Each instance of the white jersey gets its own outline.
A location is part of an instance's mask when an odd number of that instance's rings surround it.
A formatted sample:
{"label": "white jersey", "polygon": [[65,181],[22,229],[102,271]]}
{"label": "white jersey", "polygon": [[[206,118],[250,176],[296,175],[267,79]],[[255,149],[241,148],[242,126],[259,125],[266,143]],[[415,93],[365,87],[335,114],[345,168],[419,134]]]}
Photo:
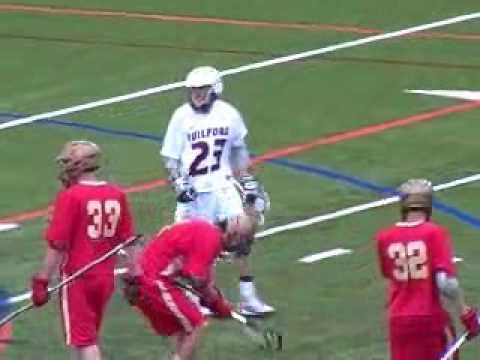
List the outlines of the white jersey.
{"label": "white jersey", "polygon": [[233,106],[222,100],[216,100],[208,113],[199,113],[194,111],[189,103],[185,103],[174,112],[168,126],[161,151],[162,156],[172,158],[180,161],[182,174],[188,174],[196,191],[201,192],[209,192],[226,185],[227,177],[232,175],[230,159],[231,148],[243,145],[244,139],[248,132],[241,115]]}

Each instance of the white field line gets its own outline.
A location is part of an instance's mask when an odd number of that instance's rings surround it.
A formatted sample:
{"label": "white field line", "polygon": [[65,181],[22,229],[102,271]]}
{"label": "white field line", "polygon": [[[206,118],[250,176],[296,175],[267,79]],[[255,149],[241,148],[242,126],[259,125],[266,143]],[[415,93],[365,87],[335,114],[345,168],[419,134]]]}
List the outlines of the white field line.
{"label": "white field line", "polygon": [[[337,256],[349,254],[353,253],[353,250],[349,249],[339,248],[334,249],[321,252],[308,255],[297,260],[303,263],[309,264],[332,257]],[[463,258],[455,256],[452,259],[454,263],[463,262]],[[125,268],[123,269],[117,269],[125,273],[127,269]]]}
{"label": "white field line", "polygon": [[[261,238],[285,231],[300,228],[318,223],[324,222],[341,217],[349,215],[370,209],[383,206],[397,202],[399,200],[398,196],[388,198],[343,209],[332,213],[314,217],[309,219],[271,228],[256,234],[256,238]],[[480,180],[480,173],[467,177],[455,180],[442,184],[437,185],[433,187],[435,191],[439,191],[467,184]],[[32,293],[28,292],[10,298],[5,301],[10,304],[11,304],[25,300],[30,298],[31,294]],[[126,269],[122,268],[115,270],[115,275],[126,273]]]}
{"label": "white field line", "polygon": [[[408,35],[423,31],[480,18],[480,12],[478,12],[450,18],[430,23],[407,28],[401,30],[375,35],[322,48],[307,51],[267,60],[254,63],[222,71],[223,76],[236,74],[248,71],[280,64],[333,52],[338,50],[350,48],[389,39]],[[98,107],[134,99],[179,88],[184,86],[184,81],[167,84],[128,94],[91,102],[58,110],[25,117],[0,124],[0,130],[11,128],[44,119],[52,118],[77,112]]]}
{"label": "white field line", "polygon": [[4,232],[13,230],[19,228],[19,224],[11,223],[0,223],[0,232]]}
{"label": "white field line", "polygon": [[[256,234],[256,238],[261,238],[273,235],[274,234],[286,231],[305,227],[311,225],[331,220],[367,210],[391,204],[400,201],[398,196],[391,197],[371,202],[350,207],[330,213],[295,222],[265,230]],[[442,184],[437,185],[433,187],[434,191],[439,191],[454,187],[459,186],[480,180],[480,173],[467,177],[455,180]]]}
{"label": "white field line", "polygon": [[480,91],[458,90],[405,90],[406,93],[426,95],[453,98],[476,101],[480,100]]}
{"label": "white field line", "polygon": [[351,249],[337,248],[305,256],[297,260],[300,262],[308,264],[318,261],[326,259],[331,257],[343,255],[347,254],[351,254],[353,252]]}
{"label": "white field line", "polygon": [[[15,296],[11,297],[5,301],[8,304],[12,304],[30,299],[31,297],[31,291],[28,291],[28,292]],[[117,275],[123,274],[127,272],[127,268],[121,268],[119,269],[115,269],[114,274]]]}

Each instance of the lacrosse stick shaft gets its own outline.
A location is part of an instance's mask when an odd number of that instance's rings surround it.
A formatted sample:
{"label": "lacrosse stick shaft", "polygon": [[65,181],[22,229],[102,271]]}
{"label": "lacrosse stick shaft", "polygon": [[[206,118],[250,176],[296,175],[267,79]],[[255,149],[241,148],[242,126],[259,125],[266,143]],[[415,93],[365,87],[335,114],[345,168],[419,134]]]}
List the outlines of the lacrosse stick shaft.
{"label": "lacrosse stick shaft", "polygon": [[50,294],[58,290],[67,284],[71,282],[81,276],[95,266],[105,261],[117,253],[121,250],[130,245],[139,239],[142,235],[136,235],[119,244],[106,253],[77,271],[65,279],[48,290],[49,294]]}
{"label": "lacrosse stick shaft", "polygon": [[[251,339],[257,343],[260,343],[264,347],[272,347],[272,335],[275,339],[276,343],[276,349],[282,352],[283,344],[282,335],[270,329],[269,331],[259,331],[246,317],[235,311],[231,309],[231,318],[243,325],[243,329],[245,334]],[[183,283],[179,281],[175,281],[176,285],[185,290],[196,296],[201,297],[198,291],[190,286]]]}
{"label": "lacrosse stick shaft", "polygon": [[34,307],[34,303],[30,302],[29,303],[14,311],[9,314],[0,320],[0,328],[21,314]]}
{"label": "lacrosse stick shaft", "polygon": [[[248,328],[249,326],[249,322],[247,318],[239,313],[233,310],[231,310],[231,318],[235,320],[243,325]],[[196,296],[201,297],[201,296],[198,291],[193,288],[178,281],[176,281],[176,284],[183,289],[190,292],[191,293]]]}
{"label": "lacrosse stick shaft", "polygon": [[[105,261],[114,255],[122,249],[130,245],[136,241],[142,235],[136,235],[121,243],[116,246],[106,253],[77,271],[72,274],[59,283],[52,287],[48,289],[48,293],[50,294],[58,290],[69,283],[73,281],[95,266]],[[30,301],[29,303],[18,309],[12,312],[0,320],[0,328],[7,323],[21,314],[34,307],[34,303]]]}
{"label": "lacrosse stick shaft", "polygon": [[248,324],[248,320],[242,315],[237,312],[232,310],[231,313],[231,317],[236,320],[243,324],[243,325],[247,325]]}
{"label": "lacrosse stick shaft", "polygon": [[[178,281],[176,281],[176,285],[198,297],[202,297],[198,291],[193,288]],[[247,325],[248,321],[245,317],[233,310],[231,312],[231,317],[244,325]]]}
{"label": "lacrosse stick shaft", "polygon": [[452,355],[458,350],[467,339],[467,337],[468,333],[466,331],[463,335],[456,339],[454,343],[450,345],[442,356],[440,360],[450,360]]}

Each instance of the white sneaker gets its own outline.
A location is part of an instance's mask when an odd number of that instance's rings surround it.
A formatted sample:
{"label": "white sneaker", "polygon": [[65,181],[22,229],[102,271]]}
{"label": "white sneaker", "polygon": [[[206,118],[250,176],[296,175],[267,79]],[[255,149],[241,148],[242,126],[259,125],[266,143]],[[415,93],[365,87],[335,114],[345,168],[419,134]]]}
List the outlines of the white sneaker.
{"label": "white sneaker", "polygon": [[240,293],[240,298],[239,311],[242,315],[249,316],[260,316],[275,312],[276,311],[272,306],[268,305],[261,300],[257,294],[255,283],[251,281],[240,281],[239,287]]}
{"label": "white sneaker", "polygon": [[265,303],[255,296],[256,297],[251,297],[245,301],[240,302],[239,307],[239,311],[242,315],[247,316],[260,316],[270,314],[276,312],[275,308]]}

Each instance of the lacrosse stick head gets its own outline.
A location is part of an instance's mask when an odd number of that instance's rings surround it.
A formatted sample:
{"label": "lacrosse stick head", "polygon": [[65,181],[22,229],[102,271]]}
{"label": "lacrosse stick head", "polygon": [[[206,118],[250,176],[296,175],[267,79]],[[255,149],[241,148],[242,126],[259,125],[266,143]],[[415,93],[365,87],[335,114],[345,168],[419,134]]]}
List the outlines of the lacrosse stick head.
{"label": "lacrosse stick head", "polygon": [[267,328],[263,330],[263,334],[266,346],[265,346],[267,350],[283,351],[283,334],[280,332],[271,328]]}
{"label": "lacrosse stick head", "polygon": [[245,334],[249,337],[263,349],[270,351],[282,351],[284,344],[284,337],[282,332],[277,330],[272,327],[265,327],[259,322],[251,318],[247,318],[236,313],[232,313],[233,317],[244,325],[243,330]]}

